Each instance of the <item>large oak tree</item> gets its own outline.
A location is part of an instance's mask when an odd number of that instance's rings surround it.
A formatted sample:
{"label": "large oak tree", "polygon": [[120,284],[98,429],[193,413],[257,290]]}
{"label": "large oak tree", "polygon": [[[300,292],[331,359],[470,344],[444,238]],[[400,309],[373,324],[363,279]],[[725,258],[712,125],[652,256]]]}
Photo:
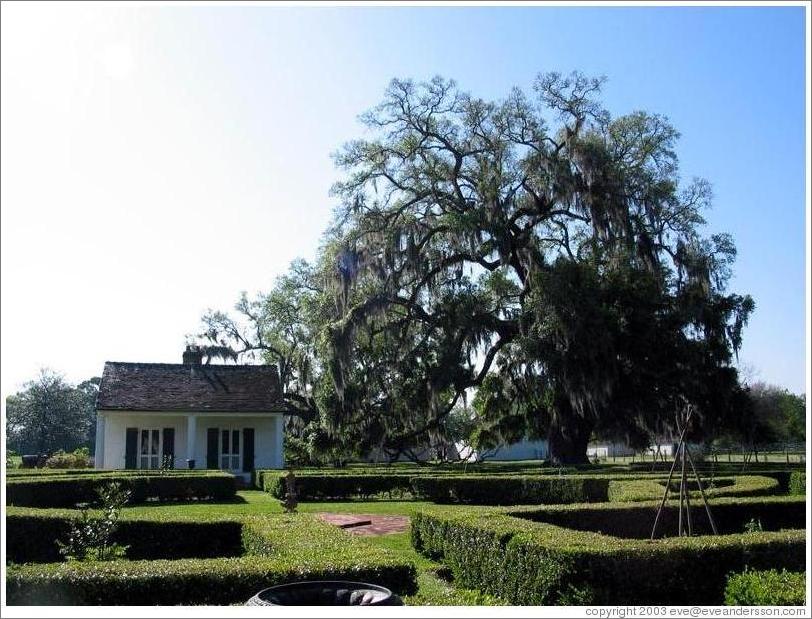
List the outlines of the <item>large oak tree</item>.
{"label": "large oak tree", "polygon": [[452,81],[436,78],[428,83],[393,80],[381,104],[361,117],[370,137],[347,144],[336,157],[346,176],[334,189],[341,202],[323,259],[335,301],[334,314],[321,335],[319,351],[329,380],[320,381],[317,398],[324,426],[336,436],[364,437],[367,442],[396,448],[441,432],[444,419],[462,398],[475,391],[481,419],[499,436],[509,428],[547,434],[554,462],[584,462],[587,441],[595,429],[643,444],[651,435],[672,429],[675,410],[687,400],[699,410],[697,433],[719,427],[734,410],[739,384],[731,361],[753,303],[751,298],[725,292],[736,247],[727,235],[702,236],[703,214],[712,197],[707,181],[680,182],[675,145],[679,135],[664,117],[639,111],[614,118],[597,101],[602,80],[554,73],[538,76],[532,97],[515,90],[503,101],[485,101],[461,91]]}

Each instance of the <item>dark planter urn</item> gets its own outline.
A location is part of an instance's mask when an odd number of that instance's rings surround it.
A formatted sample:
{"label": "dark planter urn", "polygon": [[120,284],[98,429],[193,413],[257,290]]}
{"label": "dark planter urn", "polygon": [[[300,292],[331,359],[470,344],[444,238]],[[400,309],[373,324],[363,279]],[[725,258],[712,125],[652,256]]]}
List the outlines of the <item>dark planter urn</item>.
{"label": "dark planter urn", "polygon": [[279,585],[260,591],[245,604],[249,606],[399,606],[403,605],[402,600],[388,589],[380,586],[364,583],[345,581],[307,581]]}
{"label": "dark planter urn", "polygon": [[47,460],[47,455],[36,454],[38,455],[22,455],[21,460],[21,468],[39,468],[43,466]]}

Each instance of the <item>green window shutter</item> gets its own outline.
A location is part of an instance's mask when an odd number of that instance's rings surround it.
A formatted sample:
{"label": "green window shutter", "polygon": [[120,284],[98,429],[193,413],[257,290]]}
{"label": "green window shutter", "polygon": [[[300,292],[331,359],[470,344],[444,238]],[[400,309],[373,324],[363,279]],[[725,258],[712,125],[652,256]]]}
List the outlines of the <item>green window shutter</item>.
{"label": "green window shutter", "polygon": [[245,428],[243,431],[243,472],[250,472],[254,470],[254,428]]}
{"label": "green window shutter", "polygon": [[209,428],[207,431],[207,445],[206,468],[211,469],[218,469],[218,429],[214,428]]}
{"label": "green window shutter", "polygon": [[174,468],[175,454],[175,428],[163,428],[163,457],[168,460],[168,464],[169,468]]}
{"label": "green window shutter", "polygon": [[137,469],[137,456],[138,434],[138,428],[126,428],[125,455],[125,469]]}

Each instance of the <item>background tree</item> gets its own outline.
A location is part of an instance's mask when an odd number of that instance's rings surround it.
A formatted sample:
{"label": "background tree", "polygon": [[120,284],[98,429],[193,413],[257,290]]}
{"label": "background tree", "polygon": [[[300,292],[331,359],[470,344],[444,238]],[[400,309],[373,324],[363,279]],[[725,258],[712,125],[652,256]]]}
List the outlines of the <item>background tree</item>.
{"label": "background tree", "polygon": [[596,427],[644,443],[652,433],[673,429],[675,408],[686,398],[699,410],[698,434],[729,421],[739,384],[731,363],[753,303],[749,297],[724,293],[736,249],[728,235],[700,236],[701,212],[711,202],[709,185],[700,179],[681,186],[675,150],[678,133],[662,116],[637,111],[614,119],[597,102],[602,80],[551,73],[538,76],[534,100],[515,89],[504,101],[488,102],[460,91],[453,82],[439,78],[423,84],[394,80],[381,104],[361,118],[373,137],[349,143],[336,157],[347,177],[334,188],[342,203],[330,236],[332,250],[322,257],[332,268],[333,320],[321,333],[323,365],[330,380],[321,381],[317,398],[325,428],[331,436],[358,436],[399,448],[438,435],[446,417],[465,393],[476,389],[481,407],[493,418],[518,420],[547,433],[554,462],[586,462],[586,443]]}
{"label": "background tree", "polygon": [[221,311],[210,310],[202,318],[203,330],[197,337],[204,345],[204,352],[211,352],[215,356],[238,359],[245,361],[255,360],[277,365],[283,394],[289,405],[307,420],[318,414],[313,398],[313,378],[317,363],[314,350],[318,325],[318,301],[323,292],[314,267],[303,260],[295,260],[286,273],[277,279],[270,293],[260,294],[251,300],[244,292],[235,306],[236,317]]}
{"label": "background tree", "polygon": [[37,378],[27,383],[21,391],[6,398],[7,443],[9,447],[22,454],[48,454],[60,449],[70,451],[83,446],[89,446],[95,435],[95,400],[100,379],[93,378],[75,387],[66,381],[63,376],[49,369],[43,369]]}
{"label": "background tree", "polygon": [[317,350],[319,332],[328,319],[331,296],[324,291],[324,282],[330,278],[322,271],[324,260],[314,265],[300,259],[292,262],[286,273],[277,278],[271,292],[258,294],[252,299],[243,292],[232,313],[210,310],[202,317],[203,329],[195,338],[207,356],[234,359],[243,362],[259,362],[277,365],[284,400],[293,414],[286,417],[286,460],[296,464],[339,463],[346,459],[342,445],[328,437],[321,426],[316,396],[317,386],[321,379],[322,367]]}
{"label": "background tree", "polygon": [[750,403],[750,415],[745,418],[743,437],[749,445],[765,445],[771,443],[804,443],[806,434],[805,407],[805,396],[793,394],[784,388],[762,382],[757,382],[749,387],[748,392]]}

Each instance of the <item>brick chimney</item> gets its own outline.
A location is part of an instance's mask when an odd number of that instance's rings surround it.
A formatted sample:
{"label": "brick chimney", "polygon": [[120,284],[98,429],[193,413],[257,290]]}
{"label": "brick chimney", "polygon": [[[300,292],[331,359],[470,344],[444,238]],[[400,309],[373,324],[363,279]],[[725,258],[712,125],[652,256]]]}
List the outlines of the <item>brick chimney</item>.
{"label": "brick chimney", "polygon": [[202,364],[202,360],[203,354],[199,347],[194,345],[187,345],[182,357],[184,366],[185,365],[193,366]]}

